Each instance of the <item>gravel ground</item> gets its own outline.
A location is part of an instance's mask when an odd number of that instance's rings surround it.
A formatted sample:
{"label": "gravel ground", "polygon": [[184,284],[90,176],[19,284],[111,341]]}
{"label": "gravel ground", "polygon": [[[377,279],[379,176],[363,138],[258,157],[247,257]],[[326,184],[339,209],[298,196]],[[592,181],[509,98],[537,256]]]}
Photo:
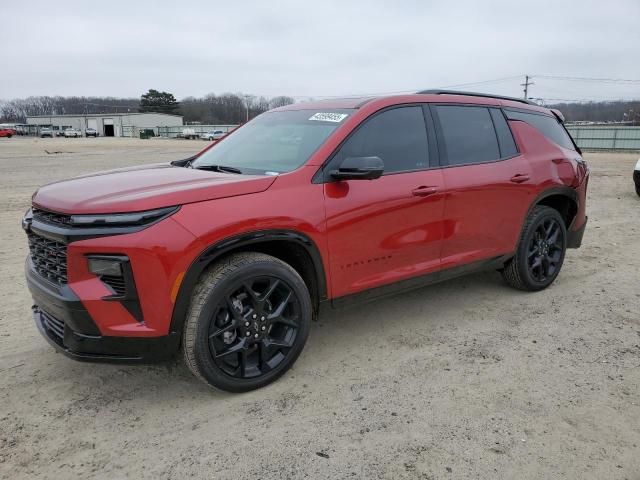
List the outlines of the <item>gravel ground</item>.
{"label": "gravel ground", "polygon": [[27,251],[20,220],[37,185],[87,172],[135,164],[183,158],[205,145],[195,141],[107,139],[0,139],[1,244],[0,325],[0,478],[33,478],[332,478],[511,479],[515,478],[640,479],[640,290],[639,198],[634,193],[631,173],[637,154],[585,154],[592,168],[588,212],[590,218],[582,249],[569,251],[559,279],[548,290],[530,295],[507,288],[498,273],[477,274],[358,307],[331,312],[313,326],[307,347],[292,370],[276,383],[258,391],[237,395],[212,391],[191,376],[181,362],[149,366],[122,366],[76,363],[53,351],[33,326],[22,268]]}

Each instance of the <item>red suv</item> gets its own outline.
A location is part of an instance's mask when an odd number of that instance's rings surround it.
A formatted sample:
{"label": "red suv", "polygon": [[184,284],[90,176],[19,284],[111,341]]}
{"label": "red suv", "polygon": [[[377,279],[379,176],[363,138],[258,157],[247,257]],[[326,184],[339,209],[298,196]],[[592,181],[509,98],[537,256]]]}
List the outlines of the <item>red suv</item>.
{"label": "red suv", "polygon": [[378,98],[346,99],[291,105],[262,114],[198,155],[187,160],[109,171],[40,187],[22,223],[30,242],[25,274],[34,300],[35,321],[43,336],[66,355],[79,360],[132,362],[162,359],[182,350],[186,363],[196,376],[221,390],[244,391],[262,386],[278,378],[292,365],[306,343],[311,321],[324,306],[336,307],[357,300],[366,300],[485,269],[498,269],[511,286],[531,292],[549,287],[561,269],[566,249],[580,246],[586,223],[585,206],[588,170],[559,113],[516,99],[458,92],[425,91],[416,94]]}

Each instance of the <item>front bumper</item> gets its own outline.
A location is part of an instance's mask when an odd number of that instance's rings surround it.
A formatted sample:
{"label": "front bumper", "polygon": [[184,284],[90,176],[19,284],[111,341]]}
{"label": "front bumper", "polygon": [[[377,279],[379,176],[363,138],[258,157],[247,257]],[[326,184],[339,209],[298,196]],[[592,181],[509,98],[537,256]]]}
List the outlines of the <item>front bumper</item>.
{"label": "front bumper", "polygon": [[156,337],[119,337],[102,335],[83,304],[67,286],[59,287],[50,283],[38,275],[30,266],[29,258],[26,265],[26,274],[27,284],[34,300],[33,313],[37,328],[47,341],[57,350],[71,358],[82,361],[130,363],[149,363],[163,360],[171,357],[178,352],[180,337],[177,333]]}

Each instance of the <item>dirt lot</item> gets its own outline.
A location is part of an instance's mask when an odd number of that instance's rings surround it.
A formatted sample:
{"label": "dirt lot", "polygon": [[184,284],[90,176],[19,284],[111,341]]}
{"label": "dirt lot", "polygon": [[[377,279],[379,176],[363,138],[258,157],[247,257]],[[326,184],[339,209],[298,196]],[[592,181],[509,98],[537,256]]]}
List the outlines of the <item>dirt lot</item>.
{"label": "dirt lot", "polygon": [[496,272],[475,275],[351,309],[331,312],[313,326],[307,347],[293,369],[278,382],[257,392],[235,395],[214,392],[194,379],[180,362],[153,366],[120,366],[76,363],[55,352],[40,336],[32,322],[30,298],[23,279],[23,260],[28,249],[19,222],[37,185],[91,171],[182,158],[205,145],[195,141],[104,139],[0,139],[1,205],[0,216],[2,281],[0,288],[0,477],[4,478],[327,478],[547,478],[640,479],[640,284],[640,199],[633,190],[631,171],[639,154],[586,154],[592,170],[588,210],[590,218],[582,249],[569,251],[562,273],[550,289],[532,295],[508,289]]}

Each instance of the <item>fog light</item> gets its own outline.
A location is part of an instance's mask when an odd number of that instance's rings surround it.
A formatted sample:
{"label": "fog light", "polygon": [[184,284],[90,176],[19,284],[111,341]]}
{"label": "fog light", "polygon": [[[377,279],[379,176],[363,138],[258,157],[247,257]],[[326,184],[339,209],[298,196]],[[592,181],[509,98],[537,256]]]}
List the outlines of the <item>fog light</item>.
{"label": "fog light", "polygon": [[90,272],[98,276],[102,276],[105,275],[121,277],[123,275],[122,264],[122,260],[119,258],[97,257],[88,257],[88,267]]}

